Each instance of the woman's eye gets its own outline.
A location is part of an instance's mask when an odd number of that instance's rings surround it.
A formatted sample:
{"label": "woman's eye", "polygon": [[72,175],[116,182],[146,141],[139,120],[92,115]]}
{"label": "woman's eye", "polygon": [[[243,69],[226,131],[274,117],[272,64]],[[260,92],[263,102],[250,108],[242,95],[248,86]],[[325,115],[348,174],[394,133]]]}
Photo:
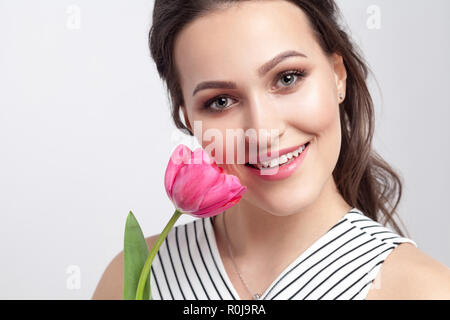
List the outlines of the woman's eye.
{"label": "woman's eye", "polygon": [[205,109],[212,112],[220,112],[228,108],[229,104],[228,101],[233,100],[232,98],[225,96],[220,96],[218,97],[213,99],[206,102],[204,106]]}
{"label": "woman's eye", "polygon": [[[281,87],[288,88],[292,87],[298,83],[300,79],[304,78],[306,75],[306,71],[301,69],[295,69],[287,71],[277,75],[277,86],[280,81],[281,83]],[[221,112],[228,109],[230,105],[229,101],[235,100],[233,98],[226,96],[218,96],[212,99],[211,99],[204,103],[203,108],[210,112]]]}
{"label": "woman's eye", "polygon": [[283,73],[279,76],[279,80],[277,81],[282,84],[280,85],[283,87],[290,87],[297,83],[298,82],[298,78],[302,78],[305,77],[305,71],[303,70],[291,70]]}

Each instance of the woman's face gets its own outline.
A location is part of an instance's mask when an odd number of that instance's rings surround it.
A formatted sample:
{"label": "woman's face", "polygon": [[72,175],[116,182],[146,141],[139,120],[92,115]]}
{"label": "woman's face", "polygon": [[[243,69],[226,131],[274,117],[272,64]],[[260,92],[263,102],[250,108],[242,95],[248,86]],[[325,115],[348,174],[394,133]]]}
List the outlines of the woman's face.
{"label": "woman's face", "polygon": [[[201,121],[202,138],[206,131],[214,129],[221,133],[223,141],[215,146],[222,144],[223,163],[217,162],[228,173],[238,176],[241,183],[248,188],[242,199],[272,214],[280,216],[293,214],[313,204],[328,184],[333,183],[332,174],[338,159],[341,143],[341,133],[339,114],[339,93],[345,93],[346,72],[340,56],[334,55],[328,58],[322,51],[314,37],[306,16],[300,8],[286,1],[246,1],[232,6],[218,10],[196,19],[179,33],[175,43],[175,62],[179,71],[185,105],[181,107],[187,124],[193,131],[194,121]],[[281,180],[267,180],[255,174],[237,158],[237,140],[226,138],[226,129],[246,131],[252,129],[265,132],[278,140],[278,145],[272,145],[270,140],[257,140],[260,153],[301,145],[309,141],[309,149],[301,164],[292,175]],[[283,59],[269,69],[261,67],[278,55],[288,51],[297,51],[305,56],[293,55]],[[193,93],[200,83],[210,81],[233,82],[233,86],[208,86]],[[249,144],[253,142],[247,137],[245,141],[245,160],[249,162]],[[201,139],[200,143],[206,151],[212,141]],[[227,158],[226,148],[235,150],[233,159]],[[214,158],[217,150],[209,153]]]}

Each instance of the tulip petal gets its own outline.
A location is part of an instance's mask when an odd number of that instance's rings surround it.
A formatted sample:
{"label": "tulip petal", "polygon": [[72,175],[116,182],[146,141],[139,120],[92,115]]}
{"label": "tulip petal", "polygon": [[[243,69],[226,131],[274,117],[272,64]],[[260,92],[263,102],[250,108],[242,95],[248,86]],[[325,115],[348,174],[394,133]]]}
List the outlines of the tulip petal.
{"label": "tulip petal", "polygon": [[188,163],[191,156],[191,150],[186,146],[181,144],[176,147],[171,156],[168,164],[166,169],[164,181],[165,187],[166,192],[169,198],[172,199],[172,192],[173,184],[180,169]]}
{"label": "tulip petal", "polygon": [[222,206],[214,208],[215,209],[210,209],[199,211],[194,214],[194,216],[201,218],[210,217],[210,216],[214,216],[223,212],[236,204],[241,200],[242,196],[246,189],[244,186],[242,190],[239,194],[239,195],[234,198],[230,201],[226,203]]}
{"label": "tulip petal", "polygon": [[173,200],[176,206],[184,212],[194,212],[199,210],[200,206],[207,191],[208,190],[218,183],[221,175],[216,170],[209,166],[190,164],[180,169],[178,176],[174,183],[172,191]]}
{"label": "tulip petal", "polygon": [[203,199],[201,206],[204,209],[223,206],[227,202],[231,201],[236,195],[242,192],[242,187],[240,183],[238,178],[234,175],[222,174],[220,178],[220,182],[217,183],[208,190],[207,191]]}

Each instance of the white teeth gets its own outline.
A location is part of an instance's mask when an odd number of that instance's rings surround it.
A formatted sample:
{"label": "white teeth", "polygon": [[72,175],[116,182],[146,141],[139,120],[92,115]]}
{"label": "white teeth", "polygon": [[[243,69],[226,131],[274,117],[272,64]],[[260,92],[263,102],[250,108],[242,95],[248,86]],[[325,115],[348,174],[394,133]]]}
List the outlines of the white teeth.
{"label": "white teeth", "polygon": [[285,163],[288,162],[288,159],[286,155],[282,155],[279,159],[279,163],[280,165]]}
{"label": "white teeth", "polygon": [[267,161],[261,162],[263,163],[254,165],[260,169],[265,168],[272,168],[278,166],[287,162],[294,157],[296,157],[303,152],[303,150],[306,148],[304,144],[303,146],[296,150],[292,152],[283,155],[278,158]]}
{"label": "white teeth", "polygon": [[276,159],[274,159],[270,161],[270,166],[269,164],[270,168],[272,168],[278,166],[279,162],[278,163],[278,158]]}

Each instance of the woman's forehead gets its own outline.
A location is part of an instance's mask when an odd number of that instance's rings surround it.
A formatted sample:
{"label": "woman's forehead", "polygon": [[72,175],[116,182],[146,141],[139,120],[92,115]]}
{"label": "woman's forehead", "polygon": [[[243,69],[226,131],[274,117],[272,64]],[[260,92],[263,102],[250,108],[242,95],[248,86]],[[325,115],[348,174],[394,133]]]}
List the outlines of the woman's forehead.
{"label": "woman's forehead", "polygon": [[213,12],[195,20],[184,28],[177,37],[174,50],[175,61],[180,72],[181,82],[192,85],[192,82],[204,80],[212,75],[219,77],[228,75],[231,70],[246,70],[255,69],[281,52],[291,50],[295,50],[303,53],[308,56],[313,56],[317,47],[306,17],[302,10],[296,6],[286,1],[252,1],[241,3],[237,6]]}

